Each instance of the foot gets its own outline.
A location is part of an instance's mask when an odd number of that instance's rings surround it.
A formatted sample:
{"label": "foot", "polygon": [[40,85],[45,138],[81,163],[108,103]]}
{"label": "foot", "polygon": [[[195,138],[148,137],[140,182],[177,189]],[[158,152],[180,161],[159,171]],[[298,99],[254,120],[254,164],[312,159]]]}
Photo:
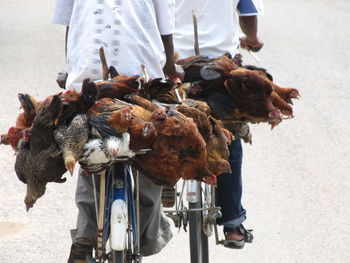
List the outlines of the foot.
{"label": "foot", "polygon": [[226,235],[226,240],[231,240],[240,241],[244,239],[244,235],[239,233],[231,232],[227,232]]}
{"label": "foot", "polygon": [[77,244],[72,244],[70,253],[68,261],[68,263],[83,263],[87,262],[85,259],[87,255],[92,255],[92,251],[93,247],[91,245],[80,243],[75,243]]}
{"label": "foot", "polygon": [[223,243],[225,247],[239,249],[243,248],[245,243],[252,243],[254,236],[253,238],[252,230],[246,230],[242,224],[240,226],[233,228],[228,227],[224,227],[224,229],[225,239]]}

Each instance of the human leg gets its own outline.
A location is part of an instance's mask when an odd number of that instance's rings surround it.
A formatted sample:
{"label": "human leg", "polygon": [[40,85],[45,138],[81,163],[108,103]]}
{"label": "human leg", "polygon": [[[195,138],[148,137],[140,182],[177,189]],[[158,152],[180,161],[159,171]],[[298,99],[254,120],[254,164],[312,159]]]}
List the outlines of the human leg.
{"label": "human leg", "polygon": [[78,215],[77,219],[76,228],[71,230],[72,244],[70,255],[67,263],[72,263],[76,260],[81,260],[85,259],[85,256],[92,253],[92,248],[96,245],[97,239],[96,235],[97,227],[96,218],[95,205],[92,180],[91,176],[86,176],[82,175],[82,171],[80,168],[77,184],[75,199],[76,205],[78,209]]}
{"label": "human leg", "polygon": [[156,185],[149,179],[145,176],[140,173],[140,229],[141,253],[145,256],[149,256],[158,253],[169,241],[172,237],[171,227],[169,223],[168,219],[165,215],[161,206],[161,200],[162,186]]}
{"label": "human leg", "polygon": [[246,218],[246,211],[243,207],[241,202],[242,194],[242,159],[243,155],[241,141],[239,138],[234,140],[229,147],[230,153],[229,161],[231,166],[232,173],[218,175],[216,196],[217,198],[217,205],[221,207],[222,217],[217,220],[217,223],[224,226],[224,229],[226,240],[233,241],[234,247],[238,248],[242,248],[245,242],[251,242],[253,238],[252,234],[241,225]]}

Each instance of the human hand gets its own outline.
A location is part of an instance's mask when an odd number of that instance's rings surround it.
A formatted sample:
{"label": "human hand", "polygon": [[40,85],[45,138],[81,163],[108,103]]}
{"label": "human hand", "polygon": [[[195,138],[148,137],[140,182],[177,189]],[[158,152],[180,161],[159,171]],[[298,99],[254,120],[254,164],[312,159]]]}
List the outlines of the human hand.
{"label": "human hand", "polygon": [[172,82],[177,84],[181,84],[184,78],[184,74],[185,74],[181,66],[174,64],[169,64],[171,65],[166,64],[163,69],[163,70],[165,74]]}
{"label": "human hand", "polygon": [[261,49],[264,45],[265,44],[256,37],[255,39],[249,39],[245,36],[244,36],[240,38],[240,44],[241,48],[248,50],[250,50],[254,52],[257,52],[261,50]]}
{"label": "human hand", "polygon": [[56,80],[56,81],[60,88],[65,89],[66,82],[68,75],[68,73],[64,71],[60,71],[62,72],[59,72],[57,77]]}

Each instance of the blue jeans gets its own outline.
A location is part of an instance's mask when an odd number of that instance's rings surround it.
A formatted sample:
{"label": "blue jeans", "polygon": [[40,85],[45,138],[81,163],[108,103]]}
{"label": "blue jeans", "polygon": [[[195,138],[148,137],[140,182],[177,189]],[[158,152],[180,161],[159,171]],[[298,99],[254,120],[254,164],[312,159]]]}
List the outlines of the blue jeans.
{"label": "blue jeans", "polygon": [[232,142],[229,148],[230,153],[229,162],[231,166],[232,174],[222,174],[217,177],[217,183],[216,200],[217,206],[221,206],[222,218],[217,219],[217,223],[224,226],[229,227],[235,227],[240,225],[246,218],[246,212],[241,203],[242,191],[242,172],[241,174],[243,152],[242,151],[241,139],[239,138]]}

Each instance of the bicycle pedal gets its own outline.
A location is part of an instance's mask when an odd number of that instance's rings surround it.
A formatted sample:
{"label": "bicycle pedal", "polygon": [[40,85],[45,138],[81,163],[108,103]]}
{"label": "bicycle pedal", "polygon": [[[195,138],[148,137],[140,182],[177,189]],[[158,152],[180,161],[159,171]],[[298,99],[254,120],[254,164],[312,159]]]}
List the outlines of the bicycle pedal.
{"label": "bicycle pedal", "polygon": [[176,191],[174,186],[163,186],[161,197],[161,199],[163,207],[168,207],[166,208],[172,207],[174,206],[176,197]]}

